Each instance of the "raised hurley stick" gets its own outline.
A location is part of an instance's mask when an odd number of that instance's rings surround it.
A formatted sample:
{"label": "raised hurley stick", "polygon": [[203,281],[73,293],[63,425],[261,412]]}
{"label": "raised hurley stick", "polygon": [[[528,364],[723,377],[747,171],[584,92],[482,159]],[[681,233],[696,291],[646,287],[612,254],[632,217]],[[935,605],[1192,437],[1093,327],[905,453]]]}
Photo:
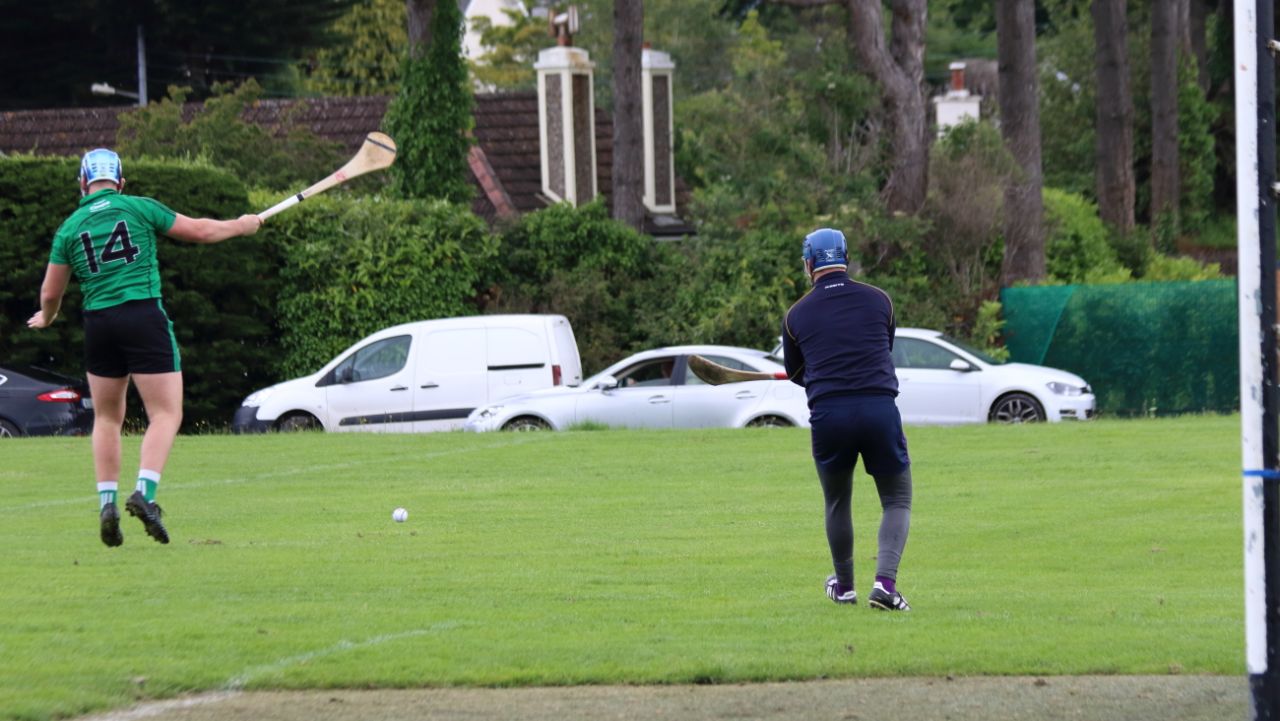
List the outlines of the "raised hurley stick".
{"label": "raised hurley stick", "polygon": [[263,221],[271,216],[304,200],[358,176],[389,167],[394,162],[396,155],[396,143],[387,135],[380,132],[370,132],[355,156],[337,171],[317,183],[258,214]]}
{"label": "raised hurley stick", "polygon": [[698,377],[708,384],[712,385],[761,380],[788,380],[786,372],[767,372],[749,371],[730,368],[711,361],[699,355],[691,355],[688,359],[689,369]]}

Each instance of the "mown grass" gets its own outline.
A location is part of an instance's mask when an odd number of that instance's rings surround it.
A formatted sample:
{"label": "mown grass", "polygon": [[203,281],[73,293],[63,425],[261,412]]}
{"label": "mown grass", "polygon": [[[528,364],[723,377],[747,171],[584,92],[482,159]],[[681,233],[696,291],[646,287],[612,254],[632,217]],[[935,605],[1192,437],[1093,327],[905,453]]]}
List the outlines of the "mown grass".
{"label": "mown grass", "polygon": [[[916,610],[904,616],[834,605],[820,591],[829,569],[818,490],[804,430],[624,431],[512,434],[198,436],[180,438],[159,492],[175,542],[157,545],[126,515],[126,545],[108,550],[99,543],[87,439],[25,439],[0,445],[0,522],[8,551],[0,562],[0,717],[44,720],[209,689],[716,682],[892,675],[1243,673],[1240,467],[1238,417],[1195,417],[1047,426],[909,429],[917,499],[900,584]],[[869,590],[878,507],[871,481],[859,473],[855,494],[859,590]],[[126,469],[136,464],[137,437],[126,440]],[[409,509],[408,523],[390,521],[396,506]]]}

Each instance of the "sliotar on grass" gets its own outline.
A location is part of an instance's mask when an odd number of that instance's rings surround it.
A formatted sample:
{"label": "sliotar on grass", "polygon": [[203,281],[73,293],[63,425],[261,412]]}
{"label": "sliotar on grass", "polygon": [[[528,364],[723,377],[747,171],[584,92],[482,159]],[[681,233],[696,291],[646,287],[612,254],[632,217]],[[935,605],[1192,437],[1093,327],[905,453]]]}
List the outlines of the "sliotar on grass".
{"label": "sliotar on grass", "polygon": [[[822,501],[805,430],[607,431],[519,434],[309,434],[180,437],[158,493],[173,543],[154,544],[134,518],[122,518],[125,545],[107,549],[99,540],[89,439],[25,439],[4,443],[0,511],[7,549],[0,563],[0,718],[51,719],[204,690],[725,682],[876,676],[1103,674],[1243,674],[1241,493],[1238,416],[1005,427],[908,427],[915,487],[913,521],[898,583],[914,608],[907,614],[833,605],[822,592],[830,564],[822,524]],[[871,588],[879,507],[871,479],[855,477],[856,581],[863,595]],[[136,466],[139,438],[125,438],[125,468]],[[397,506],[409,510],[407,523],[390,520]]]}

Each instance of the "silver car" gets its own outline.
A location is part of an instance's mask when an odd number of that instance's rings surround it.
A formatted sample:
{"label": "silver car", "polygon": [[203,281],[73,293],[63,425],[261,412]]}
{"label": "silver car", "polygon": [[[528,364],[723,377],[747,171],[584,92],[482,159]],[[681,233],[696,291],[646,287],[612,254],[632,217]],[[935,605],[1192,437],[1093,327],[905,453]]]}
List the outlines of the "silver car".
{"label": "silver car", "polygon": [[[463,427],[472,431],[517,430],[565,430],[577,424],[596,423],[612,427],[643,428],[764,427],[809,426],[809,414],[804,389],[786,380],[781,360],[764,351],[719,345],[688,345],[654,349],[629,356],[572,388],[552,388],[513,397],[473,410]],[[688,370],[688,356],[696,354],[730,368],[778,374],[780,379],[735,383],[713,386],[704,383]]]}

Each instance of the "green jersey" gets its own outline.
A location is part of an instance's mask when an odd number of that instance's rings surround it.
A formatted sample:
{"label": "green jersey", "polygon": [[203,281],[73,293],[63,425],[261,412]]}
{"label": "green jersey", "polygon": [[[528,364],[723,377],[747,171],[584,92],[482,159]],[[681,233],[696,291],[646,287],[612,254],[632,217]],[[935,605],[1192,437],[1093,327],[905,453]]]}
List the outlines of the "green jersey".
{"label": "green jersey", "polygon": [[116,190],[108,189],[93,193],[81,199],[78,209],[61,225],[54,237],[50,263],[70,265],[83,293],[83,310],[93,310],[111,307],[128,301],[160,297],[160,277],[157,259],[157,234],[168,232],[175,220],[176,213],[154,199],[119,194]]}

